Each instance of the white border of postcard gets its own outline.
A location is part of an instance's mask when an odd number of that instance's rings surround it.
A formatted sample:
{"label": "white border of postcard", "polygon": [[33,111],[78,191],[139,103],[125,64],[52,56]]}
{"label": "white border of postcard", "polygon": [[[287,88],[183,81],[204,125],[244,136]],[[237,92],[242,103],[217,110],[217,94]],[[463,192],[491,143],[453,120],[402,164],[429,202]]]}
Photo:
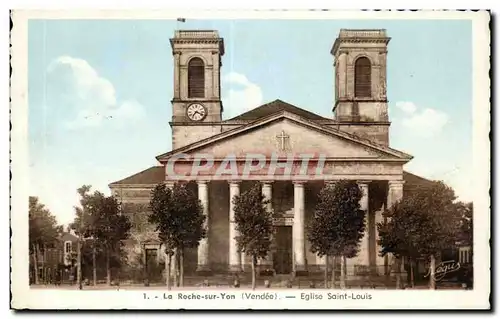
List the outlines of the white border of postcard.
{"label": "white border of postcard", "polygon": [[[490,142],[489,138],[490,124],[490,81],[488,72],[490,68],[490,47],[489,12],[429,11],[386,11],[382,12],[370,11],[206,11],[144,10],[112,11],[87,10],[55,11],[13,11],[12,47],[11,110],[12,129],[11,134],[11,156],[12,162],[11,201],[12,307],[19,309],[186,309],[398,309],[488,309],[490,290]],[[135,289],[127,290],[88,291],[45,289],[30,289],[28,282],[28,203],[27,184],[28,152],[27,53],[28,19],[175,19],[181,16],[186,18],[225,19],[341,19],[345,20],[378,19],[467,19],[472,21],[473,41],[473,147],[474,180],[471,189],[474,193],[474,290],[463,290],[357,290],[271,290],[212,290],[206,289],[181,292],[193,296],[234,294],[236,299],[218,302],[205,299],[177,299],[179,291]],[[332,299],[328,297],[345,292],[354,295],[370,295],[371,299]],[[300,294],[320,294],[322,299],[304,300]],[[258,299],[248,299],[251,293]]]}

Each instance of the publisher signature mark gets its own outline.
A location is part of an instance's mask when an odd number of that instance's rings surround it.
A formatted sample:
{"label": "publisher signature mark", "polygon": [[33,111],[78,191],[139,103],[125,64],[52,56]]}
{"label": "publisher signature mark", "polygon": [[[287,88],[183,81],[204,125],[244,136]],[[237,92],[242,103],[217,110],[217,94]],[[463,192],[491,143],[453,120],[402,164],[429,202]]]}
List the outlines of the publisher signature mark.
{"label": "publisher signature mark", "polygon": [[[454,272],[459,270],[460,268],[460,263],[453,260],[448,260],[450,261],[444,261],[437,265],[434,275],[435,280],[438,281],[442,280],[446,275],[446,274]],[[431,269],[429,267],[427,274],[423,277],[428,278],[431,274]]]}

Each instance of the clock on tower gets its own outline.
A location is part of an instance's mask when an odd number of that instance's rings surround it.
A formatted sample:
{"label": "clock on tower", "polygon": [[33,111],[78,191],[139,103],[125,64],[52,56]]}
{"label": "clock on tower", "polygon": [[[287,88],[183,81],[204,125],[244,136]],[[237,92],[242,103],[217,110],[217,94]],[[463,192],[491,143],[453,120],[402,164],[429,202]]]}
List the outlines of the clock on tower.
{"label": "clock on tower", "polygon": [[194,103],[190,105],[189,105],[186,110],[188,118],[193,121],[199,121],[203,120],[206,116],[207,115],[207,111],[205,107],[202,104],[198,103]]}

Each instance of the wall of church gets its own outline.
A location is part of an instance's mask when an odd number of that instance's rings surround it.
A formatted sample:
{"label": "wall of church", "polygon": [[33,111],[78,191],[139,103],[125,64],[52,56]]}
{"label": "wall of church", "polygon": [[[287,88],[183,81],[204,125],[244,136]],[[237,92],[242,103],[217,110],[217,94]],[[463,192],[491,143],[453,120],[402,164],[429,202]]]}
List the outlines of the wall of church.
{"label": "wall of church", "polygon": [[189,125],[185,126],[175,125],[172,126],[172,149],[176,149],[190,144],[198,141],[215,135],[221,133],[221,125],[210,125]]}
{"label": "wall of church", "polygon": [[382,145],[389,146],[389,130],[390,126],[386,124],[373,124],[351,123],[344,123],[340,124],[335,124],[329,125],[349,133],[358,135],[358,136],[370,139]]}
{"label": "wall of church", "polygon": [[[151,241],[158,242],[158,237],[155,229],[155,225],[149,223],[148,218],[150,211],[148,202],[129,201],[125,200],[122,204],[122,211],[124,215],[128,217],[132,227],[130,231],[130,236],[124,246],[124,250],[126,258],[126,263],[122,269],[123,277],[128,277],[132,280],[142,280],[144,269],[144,256],[142,243],[146,241]],[[165,262],[159,246],[157,246],[158,251],[157,254],[159,263]]]}
{"label": "wall of church", "polygon": [[387,103],[383,102],[358,102],[357,107],[359,111],[361,121],[371,121],[375,122],[380,121],[388,121],[387,114]]}

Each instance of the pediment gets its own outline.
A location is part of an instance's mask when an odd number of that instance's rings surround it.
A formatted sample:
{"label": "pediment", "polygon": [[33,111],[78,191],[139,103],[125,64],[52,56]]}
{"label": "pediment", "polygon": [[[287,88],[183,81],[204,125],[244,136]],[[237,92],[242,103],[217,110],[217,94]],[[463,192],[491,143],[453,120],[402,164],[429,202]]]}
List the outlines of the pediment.
{"label": "pediment", "polygon": [[312,154],[316,156],[321,155],[328,159],[349,160],[398,160],[409,161],[411,156],[403,153],[344,132],[325,127],[302,118],[294,114],[283,112],[262,121],[226,132],[157,157],[160,162],[178,153],[193,154],[197,153],[210,154],[215,158],[224,158],[229,154],[238,158],[243,158],[250,153],[262,154],[270,157],[274,154],[281,156],[286,156],[290,154]]}

